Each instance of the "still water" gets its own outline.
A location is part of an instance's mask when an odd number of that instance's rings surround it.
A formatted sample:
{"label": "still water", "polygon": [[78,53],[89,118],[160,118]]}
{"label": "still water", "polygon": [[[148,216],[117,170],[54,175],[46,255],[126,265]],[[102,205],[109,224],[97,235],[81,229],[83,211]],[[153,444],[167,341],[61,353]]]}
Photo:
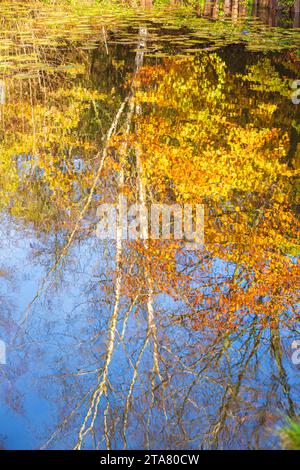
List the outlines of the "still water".
{"label": "still water", "polygon": [[[0,252],[0,339],[6,344],[6,364],[1,364],[0,446],[5,449],[133,449],[208,449],[279,448],[278,430],[288,417],[300,416],[300,369],[292,358],[292,342],[300,340],[298,291],[299,161],[300,106],[291,86],[300,76],[298,17],[282,19],[239,8],[222,12],[209,8],[201,19],[186,11],[164,10],[128,11],[63,11],[32,5],[1,2],[0,49],[0,192],[1,223]],[[105,203],[117,204],[120,197],[127,197],[128,203],[203,204],[205,213],[204,244],[188,251],[184,240],[101,240],[96,235],[98,205]]]}

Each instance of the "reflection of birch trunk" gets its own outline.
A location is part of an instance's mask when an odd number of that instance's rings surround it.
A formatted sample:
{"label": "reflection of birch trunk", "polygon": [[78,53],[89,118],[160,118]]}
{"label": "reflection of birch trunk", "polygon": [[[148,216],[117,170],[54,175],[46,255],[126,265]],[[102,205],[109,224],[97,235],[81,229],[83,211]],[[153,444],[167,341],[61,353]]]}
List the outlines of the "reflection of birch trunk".
{"label": "reflection of birch trunk", "polygon": [[[119,215],[117,219],[116,240],[116,259],[115,257],[116,267],[115,296],[114,307],[109,326],[109,335],[106,353],[106,357],[104,367],[99,379],[98,384],[92,395],[89,408],[85,416],[79,432],[78,439],[75,449],[80,450],[82,446],[83,439],[88,433],[93,431],[95,422],[98,412],[100,401],[102,396],[107,394],[108,373],[113,354],[117,332],[117,326],[120,303],[122,282],[122,240],[123,230],[122,219]],[[126,139],[120,157],[120,171],[118,184],[119,190],[118,203],[120,208],[122,201],[122,190],[124,182],[124,166],[127,150]],[[105,435],[108,448],[110,447],[107,420],[109,405],[107,400],[107,406],[104,413],[104,419]],[[129,132],[132,113],[132,106],[130,106],[127,118],[126,132]]]}
{"label": "reflection of birch trunk", "polygon": [[[153,295],[153,283],[148,265],[147,267],[146,265],[145,272],[147,287],[147,301],[148,323],[148,329],[144,343],[141,349],[136,362],[133,368],[134,370],[128,394],[126,400],[124,412],[123,437],[125,449],[127,447],[126,434],[128,419],[128,414],[134,386],[137,378],[139,365],[143,354],[147,346],[150,337],[153,337],[154,347],[154,372],[160,376],[158,357],[158,346],[156,326],[154,318]],[[139,150],[136,151],[136,156],[139,202],[142,207],[146,207],[146,192],[142,172],[142,164]],[[146,45],[147,29],[143,28],[140,28],[139,33],[139,41],[135,61],[135,76],[139,71],[143,64],[144,58],[144,52]],[[148,247],[148,231],[147,220],[141,220],[141,235],[145,246]],[[139,106],[134,107],[134,95],[135,83],[133,80],[133,95],[132,100],[133,108],[135,107],[137,114],[140,114],[141,110]]]}
{"label": "reflection of birch trunk", "polygon": [[293,11],[294,9],[294,14],[293,27],[295,28],[299,28],[300,26],[300,0],[295,0],[294,6]]}
{"label": "reflection of birch trunk", "polygon": [[[113,355],[114,348],[117,330],[117,325],[120,302],[122,281],[122,271],[121,267],[122,253],[122,222],[118,217],[116,235],[116,272],[115,295],[115,300],[113,312],[110,320],[109,331],[109,335],[106,353],[106,357],[104,367],[97,386],[93,393],[90,404],[90,406],[86,414],[82,425],[79,432],[77,444],[75,448],[77,450],[81,450],[83,439],[88,433],[93,431],[95,422],[97,416],[101,398],[107,391],[108,374],[109,368]],[[122,167],[118,178],[121,189],[124,181],[124,172]],[[119,205],[121,200],[122,195],[120,191],[119,198]],[[107,425],[105,425],[105,435],[108,432]],[[108,437],[106,442],[109,442]],[[105,414],[107,416],[107,410]]]}
{"label": "reflection of birch trunk", "polygon": [[104,26],[102,26],[103,40],[105,48],[106,54],[109,55],[108,47],[107,42],[107,35],[106,30]]}
{"label": "reflection of birch trunk", "polygon": [[[160,370],[159,362],[158,335],[155,319],[154,302],[154,288],[148,259],[146,260],[145,269],[145,274],[147,290],[147,302],[148,324],[148,331],[147,336],[151,337],[153,341],[153,373],[154,373],[152,385],[152,403],[151,407],[153,406],[154,395],[153,394],[155,386],[155,377],[157,376],[162,384],[164,383]],[[141,207],[145,208],[147,203],[147,198],[145,180],[141,158],[141,149],[138,147],[136,154],[138,188],[139,202]],[[147,29],[141,28],[139,33],[141,38],[138,53],[137,51],[136,63],[137,69],[142,66],[144,55],[144,48],[146,44]],[[148,237],[148,221],[144,219],[144,211],[142,211],[141,224],[141,235],[146,251],[149,246]],[[141,111],[140,106],[136,106],[136,113],[140,115]],[[163,396],[163,407],[165,416],[167,420],[166,410]],[[148,423],[150,418],[150,413],[149,415]],[[151,414],[151,409],[149,411]]]}
{"label": "reflection of birch trunk", "polygon": [[4,129],[4,107],[6,99],[6,91],[5,84],[4,80],[0,80],[0,119],[2,123],[3,131]]}
{"label": "reflection of birch trunk", "polygon": [[[154,300],[154,290],[153,281],[149,264],[149,262],[146,258],[145,270],[145,274],[147,290],[147,301],[148,327],[147,338],[151,337],[153,341],[153,369],[152,392],[152,399],[149,411],[148,424],[148,429],[150,424],[151,410],[154,405],[154,400],[155,378],[157,376],[164,388],[164,381],[160,371],[159,361],[158,338],[157,326],[155,321]],[[141,159],[139,150],[136,153],[136,158],[138,182],[139,200],[141,207],[146,207],[146,191]],[[142,227],[141,234],[145,248],[147,249],[149,245],[147,238],[148,238],[148,230],[147,221],[141,220],[141,225]],[[164,389],[163,392],[163,409],[167,420],[167,416],[164,397]],[[149,448],[149,437],[147,437],[147,448]]]}
{"label": "reflection of birch trunk", "polygon": [[[100,402],[102,395],[106,395],[108,379],[108,371],[113,355],[117,332],[117,326],[120,303],[122,282],[122,253],[123,245],[122,241],[123,237],[123,215],[119,214],[117,219],[116,240],[116,270],[115,293],[115,300],[113,312],[110,320],[108,345],[107,346],[105,365],[101,375],[101,379],[95,391],[94,391],[89,409],[85,416],[84,421],[80,429],[77,444],[75,449],[81,449],[82,443],[84,436],[93,431],[95,420],[97,416]],[[120,171],[118,181],[118,206],[121,207],[123,198],[122,191],[125,179],[124,174],[124,170],[127,158],[128,142],[125,137],[124,143],[121,149],[119,157],[120,161]],[[129,102],[129,108],[125,123],[125,136],[127,136],[130,130],[134,108],[134,102],[132,96]],[[110,443],[107,419],[109,408],[109,403],[107,399],[107,405],[104,414],[104,430],[107,446],[110,449]],[[90,419],[90,425],[87,424]]]}
{"label": "reflection of birch trunk", "polygon": [[[154,312],[153,289],[153,282],[150,270],[149,264],[146,260],[145,274],[147,286],[147,301],[148,323],[149,332],[153,339],[154,345],[154,371],[161,379],[159,366],[158,353],[158,338]],[[144,178],[142,170],[141,158],[138,151],[136,157],[137,165],[138,183],[139,197],[139,201],[142,207],[146,207],[146,194]],[[144,224],[142,221],[142,228],[141,233],[143,241],[145,247],[148,248],[149,244],[147,239],[148,235],[148,228],[145,220]]]}
{"label": "reflection of birch trunk", "polygon": [[[116,270],[115,293],[115,302],[109,325],[109,336],[107,346],[105,363],[102,371],[99,376],[98,383],[91,397],[89,406],[79,431],[78,439],[75,449],[81,449],[83,441],[86,435],[94,432],[95,421],[98,414],[101,398],[107,394],[108,377],[109,367],[112,359],[118,333],[117,328],[121,295],[122,277],[122,253],[123,223],[122,217],[119,213],[117,224],[116,243]],[[146,263],[145,272],[147,291],[147,303],[148,325],[146,337],[135,364],[131,364],[133,368],[133,375],[125,403],[123,428],[124,446],[126,449],[126,434],[129,409],[134,387],[138,374],[138,370],[141,358],[148,344],[150,337],[153,341],[153,368],[152,397],[154,396],[155,382],[156,375],[163,382],[159,366],[158,336],[154,313],[153,286],[153,282],[148,263]],[[125,137],[130,131],[134,110],[138,115],[141,111],[140,106],[135,106],[135,95],[134,97],[136,75],[143,64],[147,32],[146,28],[140,28],[140,36],[135,63],[135,71],[132,86],[132,95],[129,100],[128,112],[125,123]],[[128,139],[124,138],[124,143],[120,151],[120,172],[118,180],[119,195],[118,198],[119,208],[122,204],[122,190],[125,180],[124,170],[127,158],[128,144]],[[140,152],[138,150],[136,155],[137,163],[137,174],[139,201],[142,207],[146,205],[146,192]],[[104,413],[104,433],[106,440],[107,448],[110,448],[110,441],[108,421],[109,404],[107,399],[107,403]],[[146,248],[148,247],[148,230],[147,221],[141,222],[142,230],[141,234]]]}
{"label": "reflection of birch trunk", "polygon": [[246,0],[242,0],[239,7],[239,16],[241,17],[245,17],[247,13],[247,4]]}
{"label": "reflection of birch trunk", "polygon": [[[111,320],[110,336],[109,341],[107,359],[111,362],[117,331],[117,322],[120,303],[122,280],[122,250],[123,228],[123,214],[119,214],[117,221],[116,246],[116,269],[115,304],[113,314]],[[125,179],[124,174],[124,170],[127,160],[128,141],[125,137],[124,143],[121,149],[119,159],[120,157],[120,172],[118,182],[118,190],[119,194],[118,199],[118,207],[122,207],[123,197],[122,192]],[[125,136],[127,136],[130,130],[134,108],[132,96],[129,102],[129,110],[127,114],[125,126]],[[107,405],[104,414],[104,429],[107,446],[110,450],[110,442],[107,418],[109,409],[109,402],[107,398]],[[107,372],[106,374],[106,381],[107,379]],[[121,334],[124,335],[125,331]],[[131,308],[129,310],[130,313]],[[124,324],[123,328],[125,328]]]}
{"label": "reflection of birch trunk", "polygon": [[[124,447],[125,449],[127,446],[126,434],[128,422],[128,415],[134,387],[138,374],[139,365],[150,338],[153,338],[153,360],[154,378],[156,374],[162,382],[159,366],[158,339],[154,313],[153,286],[153,282],[148,264],[146,262],[145,273],[147,288],[147,302],[148,324],[147,333],[144,342],[137,358],[136,362],[133,366],[133,374],[126,400],[124,411],[123,433]],[[135,61],[135,72],[132,86],[133,94],[130,103],[131,112],[135,110],[137,114],[141,114],[141,108],[137,104],[135,107],[135,98],[134,93],[136,85],[135,78],[143,64],[144,58],[144,53],[146,45],[147,29],[143,28],[140,28],[139,33],[139,41]],[[143,178],[141,157],[139,149],[136,153],[137,176],[139,201],[141,207],[146,207],[146,191]],[[141,220],[141,236],[144,242],[144,246],[148,248],[148,231],[147,220]],[[152,383],[152,397],[155,384]]]}
{"label": "reflection of birch trunk", "polygon": [[153,1],[151,0],[141,0],[141,7],[145,9],[151,9],[153,6]]}
{"label": "reflection of birch trunk", "polygon": [[[150,334],[153,338],[154,342],[154,371],[160,376],[158,356],[158,351],[157,330],[154,316],[153,283],[148,263],[146,262],[145,274],[146,278],[148,292],[147,297],[148,325]],[[147,202],[147,198],[143,173],[140,150],[138,148],[136,156],[137,169],[138,187],[139,201],[142,207],[146,207]],[[137,72],[142,65],[144,57],[144,48],[146,44],[146,40],[147,30],[143,28],[140,28],[140,43],[136,58],[136,64]],[[149,247],[148,239],[148,229],[147,220],[141,220],[141,234],[145,248]],[[140,106],[136,106],[136,113],[140,115],[141,111]]]}

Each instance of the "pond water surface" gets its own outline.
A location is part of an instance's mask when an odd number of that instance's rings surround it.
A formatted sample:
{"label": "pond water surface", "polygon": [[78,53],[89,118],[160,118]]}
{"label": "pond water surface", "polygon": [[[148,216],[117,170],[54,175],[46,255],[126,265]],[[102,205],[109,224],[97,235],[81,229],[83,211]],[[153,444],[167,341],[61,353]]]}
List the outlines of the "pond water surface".
{"label": "pond water surface", "polygon": [[[0,256],[0,339],[6,344],[6,364],[1,364],[0,445],[5,449],[133,449],[208,449],[279,448],[278,430],[288,417],[300,416],[300,369],[292,358],[294,341],[300,340],[298,291],[299,161],[299,106],[293,83],[300,78],[299,42],[300,32],[297,17],[282,29],[262,15],[250,18],[242,7],[239,14],[228,14],[216,21],[173,10],[129,12],[113,11],[77,13],[6,2],[1,3],[0,48],[0,192],[1,223]],[[100,203],[117,204],[123,196],[131,204],[201,204],[204,208],[204,242],[188,251],[185,239],[101,240],[96,232]]]}

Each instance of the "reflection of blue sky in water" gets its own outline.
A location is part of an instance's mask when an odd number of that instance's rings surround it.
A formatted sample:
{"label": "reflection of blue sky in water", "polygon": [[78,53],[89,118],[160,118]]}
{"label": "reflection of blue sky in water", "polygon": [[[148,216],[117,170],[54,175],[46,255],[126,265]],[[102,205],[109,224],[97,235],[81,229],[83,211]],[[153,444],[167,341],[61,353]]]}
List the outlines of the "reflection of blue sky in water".
{"label": "reflection of blue sky in water", "polygon": [[[52,235],[36,238],[30,230],[7,219],[1,230],[1,268],[4,272],[1,282],[1,309],[4,314],[0,326],[0,337],[7,340],[7,366],[1,366],[1,397],[0,434],[5,448],[38,448],[44,445],[72,411],[73,415],[63,428],[49,443],[49,448],[71,448],[75,445],[82,418],[87,408],[86,404],[74,412],[89,389],[96,385],[97,370],[104,363],[108,329],[108,320],[113,307],[114,295],[111,274],[114,266],[107,246],[94,237],[75,243],[63,264],[52,277],[50,285],[33,306],[24,327],[20,328],[17,323],[40,286],[40,282],[51,264],[55,250],[60,253],[58,241]],[[161,373],[165,381],[163,385],[153,374],[152,344],[146,348],[139,365],[139,372],[132,395],[132,405],[128,415],[127,444],[129,448],[147,447],[147,438],[152,448],[240,447],[272,447],[276,441],[275,433],[277,421],[294,409],[299,412],[299,372],[291,365],[287,350],[292,340],[285,339],[281,366],[271,352],[270,339],[267,329],[260,337],[258,329],[237,331],[234,340],[218,340],[210,330],[203,333],[193,330],[188,322],[176,322],[176,315],[181,314],[182,303],[171,300],[166,294],[156,297],[156,309]],[[109,407],[106,412],[109,425],[109,437],[113,448],[123,448],[123,422],[126,398],[132,377],[132,369],[144,344],[147,328],[146,310],[138,303],[129,315],[125,335],[121,342],[123,320],[130,303],[123,298],[113,359],[109,369],[108,399]],[[107,401],[102,397],[96,424],[96,446],[105,448],[104,418]],[[215,275],[227,269],[226,264],[216,261],[212,271]],[[93,444],[89,435],[84,443],[89,449]],[[154,395],[150,392],[154,383]]]}

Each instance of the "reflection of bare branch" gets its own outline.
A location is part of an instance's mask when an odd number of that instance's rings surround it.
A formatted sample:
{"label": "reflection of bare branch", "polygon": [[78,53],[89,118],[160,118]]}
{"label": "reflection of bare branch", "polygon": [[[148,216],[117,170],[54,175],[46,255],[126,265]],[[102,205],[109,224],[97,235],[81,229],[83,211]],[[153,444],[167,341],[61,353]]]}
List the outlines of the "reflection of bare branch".
{"label": "reflection of bare branch", "polygon": [[74,239],[76,232],[77,232],[81,222],[89,207],[91,202],[100,177],[102,172],[103,166],[107,156],[108,150],[108,144],[114,132],[115,132],[121,116],[128,100],[128,96],[121,104],[109,130],[106,137],[106,142],[102,151],[98,153],[97,158],[101,157],[97,172],[96,174],[87,199],[81,211],[73,229],[67,241],[62,250],[60,255],[52,267],[43,279],[42,284],[40,288],[33,299],[28,306],[26,310],[22,320],[20,322],[21,326],[25,323],[28,317],[31,307],[45,290],[46,284],[49,279],[51,275],[56,269],[62,260],[66,255]]}
{"label": "reflection of bare branch", "polygon": [[111,444],[109,428],[108,423],[109,404],[109,400],[107,394],[106,395],[106,406],[104,412],[104,433],[106,442],[106,446],[107,450],[110,450],[111,448]]}
{"label": "reflection of bare branch", "polygon": [[142,356],[147,346],[149,339],[149,334],[147,333],[142,347],[140,351],[136,362],[134,366],[133,367],[133,376],[130,385],[128,394],[126,398],[125,406],[124,411],[123,435],[124,443],[124,447],[126,450],[127,446],[126,432],[127,428],[128,414],[131,400],[134,387],[138,374],[138,370],[140,362],[142,358]]}
{"label": "reflection of bare branch", "polygon": [[[248,369],[249,364],[252,358],[255,354],[260,341],[263,330],[261,327],[257,333],[256,327],[257,325],[257,318],[255,318],[253,322],[251,333],[248,338],[244,345],[244,348],[240,366],[240,370],[238,375],[236,384],[232,385],[229,383],[224,392],[220,409],[218,414],[219,418],[218,422],[214,426],[211,432],[212,438],[211,445],[214,446],[218,443],[218,437],[224,426],[231,407],[234,403],[239,393],[242,384],[242,380],[245,374]],[[252,349],[248,355],[248,353],[251,343],[252,335],[254,339],[254,344]]]}
{"label": "reflection of bare branch", "polygon": [[83,397],[76,406],[70,413],[69,415],[65,417],[62,423],[55,431],[41,448],[41,450],[42,450],[46,449],[57,436],[69,422],[71,418],[75,416],[77,411],[79,410],[82,405],[86,400],[92,391],[92,386],[89,390]]}
{"label": "reflection of bare branch", "polygon": [[289,384],[287,374],[283,364],[282,355],[282,347],[280,339],[280,335],[279,320],[270,328],[270,341],[271,351],[274,356],[278,368],[279,374],[279,380],[289,405],[288,414],[289,418],[294,418],[296,415],[295,409],[295,405],[292,399],[291,394],[291,388]]}

